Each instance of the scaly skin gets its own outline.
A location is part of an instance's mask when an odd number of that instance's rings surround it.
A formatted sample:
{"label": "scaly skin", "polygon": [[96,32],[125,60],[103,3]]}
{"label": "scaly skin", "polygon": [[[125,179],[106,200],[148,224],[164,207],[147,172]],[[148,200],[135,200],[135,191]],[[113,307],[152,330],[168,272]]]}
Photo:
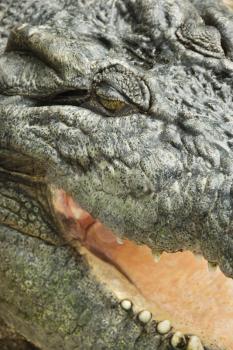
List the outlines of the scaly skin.
{"label": "scaly skin", "polygon": [[[1,241],[6,243],[6,270],[11,268],[7,256],[14,257],[25,238],[20,237],[19,232],[27,234],[53,245],[60,245],[61,241],[57,234],[60,227],[51,204],[51,185],[69,192],[82,207],[123,237],[149,245],[153,250],[173,252],[187,249],[203,255],[208,261],[218,264],[226,276],[233,277],[232,192],[233,142],[232,113],[233,103],[232,99],[233,45],[231,34],[233,24],[231,12],[217,1],[174,1],[104,1],[64,3],[53,1],[49,4],[33,2],[36,11],[14,15],[17,26],[12,29],[5,50],[0,57],[0,188],[0,221],[4,226],[13,228],[15,232],[9,231],[20,246],[11,248],[7,229],[1,230]],[[23,326],[21,333],[44,349],[50,349],[57,345],[46,346],[38,335],[34,340]],[[25,267],[27,258],[18,263]],[[63,348],[72,349],[71,342]],[[108,348],[114,345],[108,338]],[[30,242],[28,250],[34,249]]]}

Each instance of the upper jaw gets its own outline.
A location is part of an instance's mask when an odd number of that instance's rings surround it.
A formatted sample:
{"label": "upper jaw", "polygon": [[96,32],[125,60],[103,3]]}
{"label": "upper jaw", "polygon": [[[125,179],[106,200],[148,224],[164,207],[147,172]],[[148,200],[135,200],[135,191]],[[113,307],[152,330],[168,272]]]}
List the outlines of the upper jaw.
{"label": "upper jaw", "polygon": [[[22,117],[21,128],[14,129],[14,124],[3,118],[3,122],[10,126],[11,132],[8,147],[12,147],[16,144],[21,148],[21,152],[46,165],[47,170],[46,181],[64,189],[76,199],[81,206],[120,235],[141,243],[145,243],[157,251],[166,251],[191,250],[197,253],[202,253],[209,262],[218,263],[226,275],[232,277],[232,243],[230,230],[227,222],[230,222],[230,196],[228,192],[230,184],[222,173],[217,174],[215,170],[207,167],[205,161],[193,163],[196,174],[184,168],[186,153],[160,141],[160,136],[164,126],[164,122],[141,115],[135,115],[120,119],[104,118],[80,107],[62,106],[51,106],[53,107],[23,108],[24,112],[19,109],[17,117],[19,124]],[[223,223],[222,218],[229,212],[229,218]],[[33,148],[28,147],[29,140],[33,141]],[[218,201],[214,195],[219,192]],[[115,135],[116,127],[120,132]],[[46,164],[45,154],[48,159]]]}
{"label": "upper jaw", "polygon": [[[203,221],[195,219],[195,214],[185,212],[184,207],[176,207],[173,213],[168,211],[164,201],[168,194],[164,193],[160,196],[158,195],[155,202],[150,201],[151,197],[133,199],[115,196],[101,191],[96,191],[91,180],[93,173],[86,176],[70,177],[71,186],[68,180],[63,188],[66,188],[67,193],[71,194],[76,201],[96,219],[98,219],[115,232],[118,237],[129,239],[135,241],[140,244],[147,244],[156,254],[164,251],[171,252],[186,250],[190,250],[197,254],[201,254],[211,263],[218,264],[226,276],[233,278],[232,267],[232,242],[230,236],[224,230],[214,231],[216,222],[211,224],[209,220]],[[178,199],[174,197],[174,202],[169,203],[173,205]],[[89,183],[89,186],[82,186]]]}

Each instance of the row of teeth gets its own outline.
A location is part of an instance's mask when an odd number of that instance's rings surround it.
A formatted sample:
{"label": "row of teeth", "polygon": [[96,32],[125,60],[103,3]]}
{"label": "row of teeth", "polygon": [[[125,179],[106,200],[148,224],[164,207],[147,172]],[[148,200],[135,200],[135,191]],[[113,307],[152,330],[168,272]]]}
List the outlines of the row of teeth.
{"label": "row of teeth", "polygon": [[[214,263],[208,262],[208,269],[210,273],[212,273],[216,272],[216,271],[218,267],[218,265]],[[162,254],[159,252],[154,252],[153,254],[155,262],[158,263]],[[201,254],[194,254],[195,259],[198,261],[199,261],[204,258],[203,257]]]}
{"label": "row of teeth", "polygon": [[[181,332],[178,331],[170,335],[170,343],[173,349],[180,349],[186,347],[186,350],[204,350],[204,348],[198,336],[190,336],[188,337],[181,333]],[[172,326],[170,321],[168,320],[165,320],[158,322],[156,326],[157,332],[162,335],[166,335],[172,330]],[[144,311],[139,312],[137,316],[138,320],[144,325],[148,324],[152,319],[152,315],[150,311],[146,310],[142,310]],[[120,302],[120,304],[123,310],[130,312],[129,311],[133,310],[133,304],[130,300],[126,299],[125,299]]]}

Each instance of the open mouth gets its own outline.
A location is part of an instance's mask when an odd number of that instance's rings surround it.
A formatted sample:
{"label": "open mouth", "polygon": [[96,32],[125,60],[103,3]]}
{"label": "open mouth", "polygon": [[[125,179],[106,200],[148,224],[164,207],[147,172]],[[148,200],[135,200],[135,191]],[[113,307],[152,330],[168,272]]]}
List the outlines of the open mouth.
{"label": "open mouth", "polygon": [[167,333],[179,331],[183,334],[194,334],[200,337],[205,345],[213,349],[233,349],[233,280],[225,277],[219,268],[210,267],[203,257],[195,257],[191,252],[187,252],[169,254],[164,252],[161,257],[154,257],[148,246],[139,246],[128,240],[122,240],[99,221],[94,219],[89,213],[84,210],[65,191],[52,189],[52,194],[54,210],[61,224],[65,239],[82,254],[86,256],[92,271],[97,279],[120,300],[126,300],[127,305],[132,305],[133,313],[139,313],[143,310],[150,310],[153,319],[157,322],[168,319],[171,323],[171,327],[167,326]]}

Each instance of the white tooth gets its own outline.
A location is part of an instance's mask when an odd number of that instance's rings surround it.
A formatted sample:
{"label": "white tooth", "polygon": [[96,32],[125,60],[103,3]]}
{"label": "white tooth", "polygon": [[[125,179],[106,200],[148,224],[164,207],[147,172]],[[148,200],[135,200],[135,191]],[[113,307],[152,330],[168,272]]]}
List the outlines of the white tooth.
{"label": "white tooth", "polygon": [[179,194],[180,192],[180,186],[178,181],[175,181],[171,187],[169,188],[171,189],[175,192]]}
{"label": "white tooth", "polygon": [[197,336],[191,336],[188,343],[187,350],[204,350],[204,349],[200,340]]}
{"label": "white tooth", "polygon": [[174,333],[171,339],[171,345],[175,348],[179,347],[183,347],[185,344],[186,343],[185,338],[183,334],[181,332],[177,331],[178,332]]}
{"label": "white tooth", "polygon": [[29,39],[32,35],[39,33],[37,32],[39,32],[37,28],[30,28],[28,34]]}
{"label": "white tooth", "polygon": [[148,310],[144,310],[142,311],[138,314],[138,318],[141,322],[145,324],[149,322],[151,320],[152,316],[151,312],[148,311]]}
{"label": "white tooth", "polygon": [[25,23],[21,25],[17,28],[17,30],[21,30],[29,25],[26,23]]}
{"label": "white tooth", "polygon": [[108,168],[111,174],[114,175],[115,173],[114,167],[112,165],[108,164]]}
{"label": "white tooth", "polygon": [[216,272],[218,266],[219,265],[208,262],[208,269],[210,273],[212,273]]}
{"label": "white tooth", "polygon": [[69,207],[72,213],[72,216],[73,214],[75,220],[80,220],[81,217],[83,213],[83,210],[77,206],[73,205],[69,205],[71,206]]}
{"label": "white tooth", "polygon": [[195,253],[194,252],[194,256],[195,258],[198,262],[202,260],[203,256],[201,254]]}
{"label": "white tooth", "polygon": [[159,322],[157,326],[157,330],[160,334],[164,334],[168,333],[171,329],[171,322],[169,320],[166,320]]}
{"label": "white tooth", "polygon": [[129,311],[132,307],[132,302],[130,300],[126,299],[124,300],[122,300],[120,304],[123,309],[127,311]]}
{"label": "white tooth", "polygon": [[158,263],[159,262],[161,257],[161,253],[158,252],[154,252],[153,254],[154,258],[154,261]]}
{"label": "white tooth", "polygon": [[119,245],[123,245],[124,243],[122,239],[120,237],[116,237],[116,240]]}

